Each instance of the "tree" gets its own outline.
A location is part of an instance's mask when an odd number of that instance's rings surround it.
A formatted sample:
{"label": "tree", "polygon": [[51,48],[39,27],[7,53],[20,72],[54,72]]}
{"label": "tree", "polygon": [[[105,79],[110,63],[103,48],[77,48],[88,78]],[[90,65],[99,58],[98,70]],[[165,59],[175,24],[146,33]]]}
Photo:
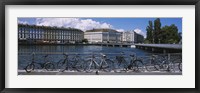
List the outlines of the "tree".
{"label": "tree", "polygon": [[158,17],[155,21],[154,19],[154,26],[152,21],[149,21],[149,24],[146,28],[147,34],[146,32],[147,37],[145,41],[145,43],[157,43],[155,44],[160,43],[176,43],[180,42],[182,38],[182,33],[180,33],[182,32],[178,33],[178,29],[176,25],[175,24],[171,24],[170,26],[165,25],[165,26],[161,28],[161,23],[159,18]]}
{"label": "tree", "polygon": [[182,32],[180,32],[178,33],[179,41],[178,39],[179,43],[182,39]]}
{"label": "tree", "polygon": [[154,31],[153,35],[154,39],[153,37],[154,43],[159,43],[159,42],[161,38],[159,35],[161,32],[161,23],[159,18],[158,17],[155,21],[154,19]]}
{"label": "tree", "polygon": [[172,25],[168,26],[167,25],[162,28],[162,36],[161,40],[162,38],[162,43],[178,43],[180,40],[178,32],[178,30],[177,25],[176,27],[173,23]]}
{"label": "tree", "polygon": [[153,25],[152,21],[149,21],[149,26],[146,27],[146,32],[147,30],[146,36],[147,34],[146,41],[148,41],[149,43],[153,43]]}

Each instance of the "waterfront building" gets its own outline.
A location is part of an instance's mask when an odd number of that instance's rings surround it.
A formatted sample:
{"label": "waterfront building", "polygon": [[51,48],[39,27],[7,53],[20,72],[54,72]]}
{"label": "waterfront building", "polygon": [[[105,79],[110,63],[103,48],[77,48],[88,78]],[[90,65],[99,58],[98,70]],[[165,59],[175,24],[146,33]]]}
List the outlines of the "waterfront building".
{"label": "waterfront building", "polygon": [[144,36],[139,34],[134,31],[126,31],[122,33],[122,41],[125,43],[143,43],[144,39]]}
{"label": "waterfront building", "polygon": [[123,32],[122,37],[122,41],[128,43],[134,43],[135,39],[135,32],[133,31],[125,31],[127,32]]}
{"label": "waterfront building", "polygon": [[31,43],[29,44],[38,43],[36,44],[45,43],[53,43],[51,44],[57,43],[55,44],[60,43],[64,44],[67,43],[77,43],[81,42],[84,38],[84,32],[78,29],[72,28],[68,28],[60,27],[62,28],[57,27],[43,26],[30,25],[18,24],[18,39],[19,43]]}
{"label": "waterfront building", "polygon": [[111,29],[94,29],[90,30],[87,30],[84,34],[84,38],[88,40],[89,43],[95,43],[99,42],[108,43],[117,43],[121,42],[121,33],[115,30]]}
{"label": "waterfront building", "polygon": [[134,43],[143,43],[144,41],[144,36],[140,34],[136,33],[137,34],[136,37],[136,42]]}

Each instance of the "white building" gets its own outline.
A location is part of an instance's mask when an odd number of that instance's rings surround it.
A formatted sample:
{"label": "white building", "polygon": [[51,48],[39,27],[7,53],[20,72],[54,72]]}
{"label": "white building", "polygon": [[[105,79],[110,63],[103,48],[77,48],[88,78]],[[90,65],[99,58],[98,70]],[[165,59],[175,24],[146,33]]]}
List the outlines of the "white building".
{"label": "white building", "polygon": [[105,43],[116,43],[121,42],[121,37],[122,39],[121,34],[121,33],[115,30],[111,29],[91,29],[93,30],[89,30],[84,33],[84,38],[89,40],[87,41],[90,43],[104,42]]}
{"label": "white building", "polygon": [[134,43],[135,39],[135,32],[133,31],[125,31],[127,32],[123,32],[122,36],[122,40],[123,42]]}
{"label": "white building", "polygon": [[143,36],[139,34],[134,31],[125,31],[127,32],[123,32],[122,35],[122,41],[128,43],[142,43],[144,39],[144,37]]}
{"label": "white building", "polygon": [[20,44],[20,42],[29,43],[73,43],[78,42],[76,43],[82,42],[82,41],[84,38],[84,32],[81,30],[73,28],[61,28],[57,27],[43,26],[30,25],[18,24],[18,39]]}

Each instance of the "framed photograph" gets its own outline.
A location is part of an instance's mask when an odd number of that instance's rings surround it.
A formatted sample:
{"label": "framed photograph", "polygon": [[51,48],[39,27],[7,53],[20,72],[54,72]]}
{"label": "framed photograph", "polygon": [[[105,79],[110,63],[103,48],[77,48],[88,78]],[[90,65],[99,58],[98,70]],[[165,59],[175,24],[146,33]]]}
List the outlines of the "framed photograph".
{"label": "framed photograph", "polygon": [[[148,92],[152,91],[167,92],[199,92],[199,57],[198,59],[199,47],[198,39],[199,31],[199,16],[200,4],[199,0],[166,0],[162,1],[156,0],[139,0],[130,1],[126,0],[122,1],[118,0],[83,0],[43,0],[37,1],[15,0],[10,0],[6,1],[1,1],[1,39],[1,62],[0,76],[2,93],[22,93],[38,91],[46,93],[53,92],[95,92],[99,91],[110,92]],[[83,88],[79,90],[73,88]],[[99,88],[97,89],[89,89],[87,88]]]}

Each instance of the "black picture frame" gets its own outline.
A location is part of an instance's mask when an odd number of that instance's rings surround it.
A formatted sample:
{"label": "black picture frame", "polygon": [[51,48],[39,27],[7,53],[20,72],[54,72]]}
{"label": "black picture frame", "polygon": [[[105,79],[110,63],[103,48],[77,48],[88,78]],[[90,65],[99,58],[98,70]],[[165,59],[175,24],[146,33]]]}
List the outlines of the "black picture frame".
{"label": "black picture frame", "polygon": [[[0,31],[0,61],[0,89],[1,93],[35,93],[33,92],[42,93],[55,93],[53,92],[59,93],[63,93],[68,92],[66,93],[86,92],[84,93],[91,92],[89,93],[98,92],[102,92],[106,93],[113,92],[119,93],[120,92],[125,92],[130,93],[134,92],[139,93],[145,93],[150,92],[155,93],[153,92],[161,93],[159,92],[170,93],[199,93],[200,91],[199,83],[200,67],[199,61],[200,61],[198,56],[200,51],[199,48],[200,42],[199,44],[199,40],[200,32],[199,34],[200,28],[200,0],[1,0],[0,3]],[[6,58],[5,51],[5,6],[8,5],[195,5],[195,55],[195,88],[176,88],[156,89],[157,88],[150,89],[139,88],[141,89],[134,88],[124,89],[125,88],[109,89],[68,89],[70,88],[62,89],[58,88],[54,89],[54,88],[49,89],[43,88],[35,89],[37,88],[31,88],[27,89],[23,88],[18,89],[14,88],[5,88],[5,56]]]}

